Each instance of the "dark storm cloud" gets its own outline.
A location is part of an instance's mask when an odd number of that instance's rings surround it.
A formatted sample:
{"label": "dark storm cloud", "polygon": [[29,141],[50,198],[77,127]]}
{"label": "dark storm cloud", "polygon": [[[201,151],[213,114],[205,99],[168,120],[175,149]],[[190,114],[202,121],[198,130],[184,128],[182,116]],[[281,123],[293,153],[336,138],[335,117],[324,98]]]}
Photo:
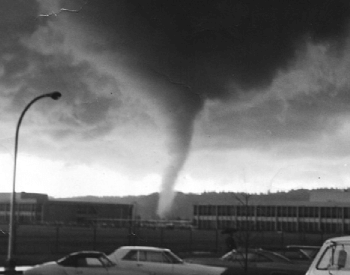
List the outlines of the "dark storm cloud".
{"label": "dark storm cloud", "polygon": [[[18,112],[32,97],[40,92],[48,92],[54,90],[58,90],[64,92],[64,97],[60,100],[66,103],[67,108],[65,113],[58,119],[63,123],[62,127],[66,127],[71,128],[71,133],[77,134],[82,131],[90,136],[100,135],[110,131],[113,124],[111,120],[108,116],[111,108],[118,106],[118,98],[119,90],[114,78],[98,73],[89,62],[74,62],[71,56],[62,54],[54,55],[45,55],[35,52],[27,53],[28,59],[32,66],[32,69],[22,73],[16,84],[21,83],[16,93],[10,95],[13,99],[13,106],[9,106],[8,111],[12,110]],[[110,86],[112,93],[99,93]],[[41,108],[45,108],[44,104]],[[12,77],[16,80],[15,76]]]}
{"label": "dark storm cloud", "polygon": [[[336,119],[338,115],[347,111],[345,104],[326,101],[319,95],[314,96],[302,96],[289,101],[288,111],[289,115],[284,118],[280,118],[283,111],[281,102],[277,100],[271,100],[264,104],[250,108],[245,111],[228,113],[227,115],[211,118],[209,125],[203,129],[203,135],[210,136],[220,139],[215,141],[214,147],[223,149],[248,147],[264,147],[273,143],[275,146],[278,141],[309,141],[317,139],[320,134],[320,129],[324,129],[322,133],[333,133],[341,127],[341,122]],[[223,143],[223,140],[229,136],[231,138]]]}
{"label": "dark storm cloud", "polygon": [[[83,20],[105,35],[104,43],[99,44],[92,41],[88,47],[96,52],[111,50],[129,56],[128,65],[138,73],[156,82],[168,83],[176,88],[160,90],[156,89],[147,91],[159,101],[169,115],[174,118],[173,127],[189,137],[192,122],[201,109],[206,98],[224,100],[228,98],[238,99],[238,90],[248,92],[269,86],[275,75],[280,70],[287,69],[299,44],[306,37],[317,43],[326,41],[334,44],[337,49],[341,52],[347,28],[349,8],[348,1],[279,1],[275,0],[263,1],[168,1],[150,0],[148,1],[88,1],[80,12],[71,15],[78,20]],[[3,83],[10,85],[17,82],[35,57],[18,41],[23,37],[32,33],[40,26],[47,24],[51,18],[40,19],[37,4],[31,1],[2,1],[1,18],[7,24],[1,24],[0,31],[4,39],[1,44],[2,51],[1,55],[4,72],[1,79]],[[70,80],[69,87],[74,91],[87,89],[86,84],[76,82],[69,74],[77,75],[80,69],[71,65],[65,77],[57,77],[46,68],[51,61],[48,56],[44,62],[38,62],[42,79],[48,79],[48,86],[60,86]],[[182,115],[175,109],[181,108]],[[35,84],[32,78],[30,85]]]}
{"label": "dark storm cloud", "polygon": [[[61,106],[67,106],[66,110],[58,120],[62,123],[61,127],[68,127],[64,129],[57,129],[57,134],[77,134],[81,133],[84,138],[91,138],[108,133],[112,130],[114,124],[109,116],[112,107],[116,107],[121,104],[118,99],[120,92],[118,86],[114,78],[99,72],[90,62],[76,61],[71,52],[64,52],[65,32],[52,29],[47,25],[52,23],[48,17],[42,18],[38,17],[39,13],[39,7],[37,1],[1,1],[0,16],[0,34],[2,38],[0,44],[0,63],[1,67],[0,82],[3,89],[2,96],[6,97],[13,104],[6,107],[6,112],[18,114],[31,99],[41,93],[45,93],[55,90],[61,91],[64,96],[60,101],[66,103]],[[34,35],[42,28],[47,28],[47,32],[42,34],[42,37]],[[46,47],[59,49],[52,51],[42,51],[41,47]],[[40,105],[35,109],[45,111],[45,105]],[[36,46],[28,46],[33,41]]]}
{"label": "dark storm cloud", "polygon": [[315,42],[330,41],[340,46],[346,33],[349,13],[349,3],[345,1],[273,1],[159,1],[116,1],[92,2],[85,7],[95,15],[89,18],[115,35],[116,39],[110,38],[111,45],[136,55],[137,62],[146,64],[154,70],[161,72],[172,80],[184,83],[192,88],[192,92],[199,94],[206,98],[222,98],[228,94],[227,85],[228,80],[233,80],[240,88],[247,89],[268,86],[273,78],[277,70],[287,68],[289,62],[295,55],[295,50],[301,40],[307,36]]}
{"label": "dark storm cloud", "polygon": [[21,36],[29,34],[33,32],[36,28],[35,16],[37,15],[38,9],[38,5],[35,0],[22,1],[18,1],[4,0],[1,1],[0,20],[0,32],[2,35],[2,41],[1,46],[4,48],[10,48],[11,46],[10,41],[14,41],[18,40]]}
{"label": "dark storm cloud", "polygon": [[26,48],[21,44],[20,39],[30,35],[36,30],[37,24],[35,17],[38,7],[35,1],[14,1],[6,0],[1,2],[0,17],[0,34],[1,38],[0,49],[0,59],[3,69],[3,73],[0,80],[5,84],[9,84],[13,82],[13,76],[26,70],[29,65]]}
{"label": "dark storm cloud", "polygon": [[[344,50],[349,16],[349,1],[310,0],[306,1],[264,0],[236,1],[161,0],[122,0],[116,1],[87,1],[77,13],[58,13],[60,8],[47,13],[53,16],[38,18],[39,11],[35,1],[1,1],[0,32],[3,38],[0,44],[2,71],[0,82],[7,87],[16,87],[16,92],[6,96],[13,97],[13,107],[20,109],[36,91],[60,90],[65,92],[63,99],[67,112],[60,117],[61,128],[57,130],[57,137],[80,131],[81,136],[92,138],[110,131],[119,120],[109,114],[121,105],[119,84],[115,78],[100,73],[91,58],[89,62],[83,62],[67,51],[44,51],[25,45],[22,40],[37,30],[48,26],[47,39],[45,47],[60,45],[64,48],[65,32],[74,31],[74,23],[95,31],[100,36],[87,42],[85,48],[97,56],[107,53],[115,53],[117,68],[124,67],[134,77],[151,84],[141,92],[147,93],[170,119],[168,126],[170,163],[164,174],[163,187],[170,199],[173,194],[171,190],[178,174],[184,164],[190,148],[195,119],[207,101],[228,102],[238,102],[247,95],[252,98],[271,86],[278,73],[288,71],[297,55],[296,50],[302,48],[306,39],[311,43],[327,43],[340,57]],[[259,146],[271,145],[270,140],[306,139],[316,135],[319,128],[335,129],[336,125],[332,119],[339,111],[335,105],[331,107],[324,104],[322,92],[315,100],[309,96],[288,99],[288,108],[293,115],[282,120],[278,118],[284,105],[274,99],[243,112],[235,112],[223,117],[215,117],[211,120],[213,127],[208,131],[218,138],[215,142],[232,146],[224,136],[228,136],[240,146],[260,140]],[[332,87],[324,87],[325,101]],[[329,118],[322,118],[318,114],[323,112],[333,115]],[[346,90],[338,93],[338,98],[346,98]],[[114,91],[113,95],[106,95],[105,90]],[[61,8],[69,8],[66,1]],[[308,99],[315,105],[309,107]],[[307,122],[300,118],[308,116]],[[72,30],[63,30],[70,25]],[[49,29],[56,24],[57,29]]]}
{"label": "dark storm cloud", "polygon": [[[285,1],[275,0],[263,1],[259,0],[243,1],[209,1],[185,0],[179,1],[144,0],[140,1],[92,1],[87,4],[82,16],[89,21],[91,27],[104,29],[111,36],[106,40],[109,49],[117,51],[130,57],[128,64],[137,73],[154,82],[169,82],[170,89],[157,89],[146,91],[153,97],[158,99],[166,114],[174,120],[171,124],[173,136],[172,150],[183,153],[173,155],[174,160],[165,174],[164,179],[171,175],[170,184],[164,180],[163,187],[172,185],[186,158],[191,140],[194,120],[203,107],[205,100],[239,100],[240,93],[252,93],[268,88],[278,72],[286,71],[296,56],[296,51],[307,38],[312,43],[328,43],[339,52],[343,51],[349,16],[349,3],[345,1]],[[271,121],[269,116],[253,112],[244,117],[232,119],[247,128],[255,128],[258,133],[260,128],[263,141],[276,129],[277,135],[288,136],[288,130],[275,120]],[[90,49],[97,51],[103,49],[99,44],[90,46]],[[310,131],[309,127],[297,126],[302,131]],[[266,134],[266,128],[262,129],[262,125],[269,126],[270,132]],[[230,122],[225,126],[238,126]],[[250,135],[248,140],[254,139]]]}
{"label": "dark storm cloud", "polygon": [[[170,116],[173,116],[180,133],[182,120],[187,125],[202,108],[204,100],[209,99],[225,100],[230,98],[238,101],[241,92],[252,93],[259,91],[270,86],[276,73],[287,69],[296,56],[296,52],[306,40],[316,43],[327,42],[339,53],[343,51],[347,32],[349,13],[349,3],[345,1],[274,1],[167,1],[149,0],[151,1],[104,1],[103,3],[92,1],[86,4],[84,18],[93,22],[93,26],[104,29],[110,36],[104,46],[132,56],[129,64],[137,71],[156,82],[162,81],[177,86],[177,90],[157,89],[149,91],[153,97],[157,98]],[[173,108],[181,108],[184,114],[178,117],[178,112],[173,112]],[[255,117],[259,120],[259,114]]]}

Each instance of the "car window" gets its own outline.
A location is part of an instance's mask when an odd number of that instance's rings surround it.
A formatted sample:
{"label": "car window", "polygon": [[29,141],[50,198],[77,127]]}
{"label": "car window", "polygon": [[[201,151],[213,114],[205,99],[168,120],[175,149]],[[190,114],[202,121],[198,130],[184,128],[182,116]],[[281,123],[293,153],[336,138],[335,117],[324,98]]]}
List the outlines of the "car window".
{"label": "car window", "polygon": [[343,250],[347,253],[347,256],[345,260],[345,266],[340,269],[345,270],[350,270],[350,245],[338,245],[334,244],[336,245],[329,246],[323,254],[317,265],[317,269],[323,270],[327,270],[338,269],[338,261],[339,253],[342,249]]}
{"label": "car window", "polygon": [[147,255],[146,251],[141,251],[137,252],[139,253],[139,261],[147,261]]}
{"label": "car window", "polygon": [[252,261],[257,262],[272,262],[272,260],[265,256],[261,254],[255,254],[254,259],[253,257]]}
{"label": "car window", "polygon": [[63,258],[58,260],[57,263],[60,265],[69,267],[73,267],[77,266],[77,257],[75,256],[67,256]]}
{"label": "car window", "polygon": [[[222,257],[223,260],[232,261],[242,261],[246,258],[245,257],[244,253],[234,252],[235,253],[232,252],[228,253]],[[249,261],[252,257],[251,254],[248,254],[248,259]]]}
{"label": "car window", "polygon": [[101,266],[106,267],[112,266],[115,264],[114,263],[104,256],[99,254],[89,255],[85,254],[78,254],[74,255],[69,255],[57,261],[57,264],[68,267],[97,267],[95,266],[103,267]]}
{"label": "car window", "polygon": [[316,255],[318,253],[319,249],[301,249],[301,250],[305,255],[311,259],[313,259]]}
{"label": "car window", "polygon": [[302,252],[304,251],[298,250],[296,251],[287,251],[283,253],[284,256],[290,259],[296,260],[294,259],[302,260],[306,260],[311,259],[304,253]]}
{"label": "car window", "polygon": [[[243,253],[232,253],[232,256],[233,260],[240,261],[241,261],[245,260],[246,256],[245,253],[241,252]],[[248,259],[248,261],[254,261],[255,257],[255,254],[251,253],[248,253],[247,257]]]}
{"label": "car window", "polygon": [[182,263],[182,260],[175,255],[170,252],[166,251],[165,252],[159,251],[146,251],[130,250],[123,258],[123,260],[134,261],[145,261],[150,262],[171,263]]}
{"label": "car window", "polygon": [[86,267],[103,267],[103,265],[101,261],[97,258],[94,258],[90,257],[85,259],[86,263]]}
{"label": "car window", "polygon": [[274,262],[278,262],[282,263],[291,264],[292,262],[291,260],[284,256],[278,253],[269,251],[264,251],[257,254],[259,254],[266,257],[266,258],[270,259],[270,261]]}
{"label": "car window", "polygon": [[179,263],[183,263],[183,261],[173,253],[172,253],[169,251],[165,251],[164,254],[164,256],[168,259],[170,263],[179,264]]}
{"label": "car window", "polygon": [[152,251],[148,251],[147,254],[147,261],[150,262],[158,262],[162,263],[163,262],[167,260],[163,257],[163,253],[162,252]]}
{"label": "car window", "polygon": [[82,257],[78,258],[76,263],[76,267],[103,267],[103,265],[99,258],[93,257]]}
{"label": "car window", "polygon": [[76,263],[76,267],[86,267],[87,265],[85,258],[79,258]]}
{"label": "car window", "polygon": [[139,251],[135,250],[130,250],[123,258],[123,260],[133,261],[137,261],[137,252]]}
{"label": "car window", "polygon": [[[255,253],[248,253],[247,255],[248,261],[256,261],[257,257],[257,254]],[[242,253],[243,258],[245,259],[246,257],[245,253]]]}
{"label": "car window", "polygon": [[172,258],[168,257],[170,256],[168,255],[164,252],[162,253],[163,263],[169,263],[169,264],[173,263],[173,262]]}
{"label": "car window", "polygon": [[229,252],[223,256],[222,257],[223,260],[230,261],[234,261],[238,260],[243,259],[242,255],[238,253]]}

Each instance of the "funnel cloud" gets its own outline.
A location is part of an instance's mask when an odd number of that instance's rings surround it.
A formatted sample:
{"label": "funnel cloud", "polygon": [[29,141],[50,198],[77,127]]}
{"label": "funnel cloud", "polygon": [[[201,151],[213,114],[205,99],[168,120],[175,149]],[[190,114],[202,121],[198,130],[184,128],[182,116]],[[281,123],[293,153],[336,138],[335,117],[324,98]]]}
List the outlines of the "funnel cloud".
{"label": "funnel cloud", "polygon": [[194,124],[206,101],[234,101],[244,97],[254,97],[256,93],[270,87],[279,73],[288,71],[299,51],[309,43],[321,44],[326,43],[338,53],[342,52],[348,29],[349,5],[346,1],[280,1],[275,0],[263,1],[259,0],[245,1],[166,1],[153,0],[149,1],[128,1],[117,4],[108,3],[113,6],[110,10],[119,10],[120,14],[107,16],[104,24],[113,25],[113,30],[122,33],[124,50],[135,55],[134,63],[130,65],[142,75],[155,82],[159,81],[159,75],[151,73],[160,71],[163,76],[162,80],[174,89],[161,89],[149,91],[151,96],[158,99],[170,121],[169,126],[170,139],[169,148],[169,163],[163,174],[158,213],[161,217],[168,212],[173,198],[177,178],[183,167],[190,150]]}
{"label": "funnel cloud", "polygon": [[[4,119],[9,126],[13,124],[14,112],[21,110],[24,103],[41,91],[58,90],[63,94],[60,107],[39,105],[33,110],[32,133],[40,132],[37,139],[23,139],[23,147],[36,154],[51,156],[55,158],[59,155],[64,161],[76,158],[77,163],[101,163],[126,177],[110,176],[121,179],[112,186],[117,189],[131,178],[133,182],[151,175],[162,175],[158,215],[164,218],[171,208],[179,176],[190,165],[189,174],[196,172],[196,182],[205,182],[207,169],[211,182],[226,168],[225,181],[236,174],[231,171],[241,162],[234,156],[225,164],[225,157],[216,159],[213,152],[227,152],[235,149],[245,151],[252,158],[250,152],[270,157],[271,167],[266,167],[267,158],[261,157],[259,170],[262,174],[281,163],[275,156],[283,156],[288,163],[307,151],[311,157],[327,151],[326,159],[333,154],[337,156],[350,155],[345,145],[348,141],[346,125],[349,101],[349,29],[350,3],[346,0],[314,0],[302,1],[280,0],[122,0],[86,1],[80,0],[64,1],[0,1],[0,33],[3,39],[0,43],[0,80],[4,94],[1,101]],[[35,124],[42,113],[51,113],[50,121],[41,128]],[[207,163],[206,170],[196,167],[198,159],[201,164]],[[197,158],[189,165],[190,157],[194,151]],[[204,155],[198,148],[205,148],[209,153]],[[325,137],[322,141],[314,142],[320,136]],[[166,150],[162,147],[166,139]]]}

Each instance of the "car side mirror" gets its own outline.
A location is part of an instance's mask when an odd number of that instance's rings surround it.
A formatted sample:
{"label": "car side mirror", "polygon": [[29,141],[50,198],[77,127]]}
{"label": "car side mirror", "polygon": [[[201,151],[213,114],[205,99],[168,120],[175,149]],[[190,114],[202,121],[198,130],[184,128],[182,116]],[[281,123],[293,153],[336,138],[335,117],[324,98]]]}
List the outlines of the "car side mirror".
{"label": "car side mirror", "polygon": [[344,250],[340,250],[338,253],[338,259],[337,264],[339,269],[342,268],[344,268],[346,264],[347,258],[347,252]]}

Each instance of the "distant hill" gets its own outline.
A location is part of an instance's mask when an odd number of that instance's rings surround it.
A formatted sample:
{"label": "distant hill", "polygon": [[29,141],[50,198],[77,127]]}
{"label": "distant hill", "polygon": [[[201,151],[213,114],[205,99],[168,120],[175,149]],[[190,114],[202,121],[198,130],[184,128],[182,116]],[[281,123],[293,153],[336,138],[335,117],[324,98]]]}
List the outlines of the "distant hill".
{"label": "distant hill", "polygon": [[[207,192],[200,194],[187,194],[178,192],[175,197],[173,206],[167,218],[170,219],[191,219],[193,214],[193,205],[198,204],[231,204],[237,202],[237,197],[242,197],[240,193],[224,192],[217,193],[215,192]],[[76,197],[68,198],[58,198],[54,200],[70,200],[77,201],[100,202],[117,203],[134,204],[135,206],[137,215],[142,219],[158,219],[157,213],[157,207],[159,195],[158,193],[151,193],[153,194],[140,196],[127,196],[123,197],[113,196],[105,196],[101,197],[93,196]],[[258,202],[263,201],[308,201],[310,196],[310,190],[302,189],[294,190],[287,192],[281,192],[265,194],[251,194],[249,200]]]}

